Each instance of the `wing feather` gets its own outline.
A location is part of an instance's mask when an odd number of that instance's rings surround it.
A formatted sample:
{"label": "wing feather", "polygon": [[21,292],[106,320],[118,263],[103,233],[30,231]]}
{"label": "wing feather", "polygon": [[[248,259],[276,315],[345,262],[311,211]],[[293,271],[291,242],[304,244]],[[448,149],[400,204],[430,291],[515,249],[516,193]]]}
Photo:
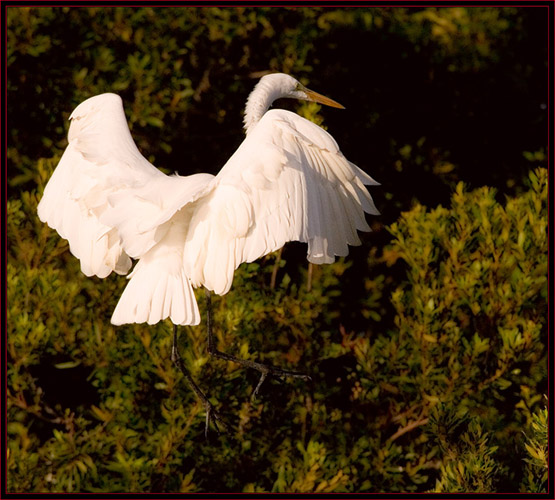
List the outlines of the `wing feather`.
{"label": "wing feather", "polygon": [[197,324],[200,319],[198,309],[189,279],[184,272],[182,264],[184,236],[188,223],[187,205],[203,194],[203,188],[209,185],[214,176],[202,174],[187,177],[167,176],[153,166],[141,155],[132,138],[126,120],[121,98],[114,94],[103,94],[84,101],[73,111],[68,136],[69,144],[45,189],[38,207],[39,218],[58,231],[61,236],[69,241],[70,251],[80,260],[82,272],[88,276],[97,275],[103,279],[113,271],[125,275],[131,267],[131,258],[141,259],[130,276],[130,280],[111,318],[114,324],[137,322],[155,323],[169,316],[176,324]]}
{"label": "wing feather", "polygon": [[116,230],[111,226],[101,222],[98,215],[107,208],[109,195],[138,183],[144,183],[153,178],[163,174],[154,167],[140,154],[131,137],[126,121],[120,97],[114,94],[103,94],[86,100],[76,108],[70,117],[71,123],[68,135],[69,144],[45,189],[38,207],[39,218],[58,231],[61,236],[69,241],[71,251],[81,262],[82,271],[88,276],[94,275],[105,277],[113,271],[124,274],[130,269],[131,261],[124,251]]}
{"label": "wing feather", "polygon": [[194,286],[203,285],[219,294],[227,293],[231,285],[234,271],[242,262],[249,262],[278,249],[286,242],[294,240],[308,243],[307,260],[316,263],[330,263],[338,256],[348,255],[348,245],[361,244],[356,230],[370,231],[363,213],[379,214],[365,185],[378,185],[376,181],[343,156],[331,135],[308,120],[284,110],[273,110],[267,112],[215,178],[204,194],[195,201],[184,250],[184,267]]}

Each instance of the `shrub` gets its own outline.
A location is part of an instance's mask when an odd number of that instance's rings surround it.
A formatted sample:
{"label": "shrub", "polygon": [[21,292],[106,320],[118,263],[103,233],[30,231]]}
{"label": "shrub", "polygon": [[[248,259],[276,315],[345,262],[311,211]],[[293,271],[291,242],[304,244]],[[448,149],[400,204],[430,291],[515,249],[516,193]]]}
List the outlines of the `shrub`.
{"label": "shrub", "polygon": [[[367,279],[368,294],[361,311],[368,318],[364,331],[345,330],[341,296],[350,264],[343,260],[308,271],[289,262],[296,245],[239,269],[230,294],[214,300],[215,328],[221,350],[310,371],[313,381],[265,382],[259,400],[248,399],[258,375],[224,361],[208,359],[203,326],[180,328],[180,341],[185,363],[234,428],[231,434],[204,439],[204,412],[170,361],[170,325],[113,327],[108,320],[125,283],[119,276],[101,280],[83,277],[65,242],[36,218],[37,199],[58,158],[38,162],[36,176],[37,189],[8,202],[8,490],[12,492],[238,491],[311,492],[374,491],[545,491],[547,435],[542,396],[546,391],[547,227],[547,172],[542,168],[530,173],[527,190],[501,204],[490,187],[468,191],[460,183],[453,194],[451,207],[428,210],[418,203],[389,228],[393,237],[381,260],[406,274],[389,294],[390,278]],[[394,317],[390,328],[381,332],[379,318],[385,309]],[[203,314],[202,294],[197,297]]]}

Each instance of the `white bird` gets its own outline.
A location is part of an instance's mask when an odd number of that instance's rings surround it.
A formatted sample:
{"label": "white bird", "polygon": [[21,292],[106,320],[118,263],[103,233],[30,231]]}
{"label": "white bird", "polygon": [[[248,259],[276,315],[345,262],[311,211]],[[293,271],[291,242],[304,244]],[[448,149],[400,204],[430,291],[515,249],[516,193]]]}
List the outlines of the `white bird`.
{"label": "white bird", "polygon": [[[371,177],[344,157],[332,136],[320,127],[294,113],[279,109],[268,110],[275,99],[286,97],[311,101],[342,108],[340,104],[306,88],[289,75],[277,73],[263,76],[247,99],[244,120],[246,138],[217,175],[199,174],[187,176],[165,175],[141,155],[130,134],[120,96],[109,92],[83,101],[71,114],[67,148],[46,187],[38,208],[39,218],[68,240],[71,253],[79,259],[83,274],[103,278],[113,272],[127,274],[134,259],[138,260],[111,318],[112,324],[143,323],[153,324],[168,318],[176,325],[197,325],[201,320],[193,289],[201,286],[220,295],[227,293],[232,285],[234,272],[241,263],[253,261],[280,248],[288,241],[308,242],[307,259],[317,264],[334,262],[336,256],[347,256],[349,245],[361,244],[356,230],[370,231],[364,213],[379,214],[365,185],[378,185]],[[261,385],[266,373],[251,364],[243,363],[262,372]],[[205,403],[208,420],[213,409]],[[180,358],[176,351],[172,350],[172,359]],[[210,352],[222,354],[213,347],[213,338]],[[225,359],[238,360],[225,354]],[[296,375],[282,370],[281,374]]]}

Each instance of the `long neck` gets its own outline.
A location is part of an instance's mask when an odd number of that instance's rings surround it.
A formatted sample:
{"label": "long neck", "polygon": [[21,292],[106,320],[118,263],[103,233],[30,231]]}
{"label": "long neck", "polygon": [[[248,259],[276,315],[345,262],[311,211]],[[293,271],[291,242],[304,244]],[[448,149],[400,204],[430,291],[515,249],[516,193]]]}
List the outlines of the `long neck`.
{"label": "long neck", "polygon": [[263,80],[261,80],[250,94],[246,103],[244,119],[244,128],[247,134],[251,131],[258,122],[270,107],[275,100],[282,96],[280,89],[270,85]]}

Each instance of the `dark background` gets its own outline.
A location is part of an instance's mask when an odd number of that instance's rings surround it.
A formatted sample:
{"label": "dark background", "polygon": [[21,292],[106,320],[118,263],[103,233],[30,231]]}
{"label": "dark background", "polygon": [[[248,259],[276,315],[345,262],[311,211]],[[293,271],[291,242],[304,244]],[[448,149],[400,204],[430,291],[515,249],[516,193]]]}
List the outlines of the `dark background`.
{"label": "dark background", "polygon": [[[391,296],[399,287],[408,290],[408,263],[387,261],[392,237],[387,228],[413,206],[448,206],[459,180],[471,189],[491,185],[499,202],[526,192],[525,179],[531,170],[548,164],[548,10],[546,6],[494,7],[449,5],[444,7],[6,7],[8,215],[8,345],[9,491],[157,492],[162,491],[390,491],[515,491],[526,486],[524,431],[531,435],[531,412],[542,405],[547,382],[541,343],[513,367],[512,389],[487,387],[468,398],[461,388],[452,407],[431,404],[428,388],[418,387],[419,344],[413,343],[404,366],[395,356],[403,347]],[[132,135],[144,156],[168,173],[218,172],[243,139],[242,114],[246,98],[262,74],[278,71],[291,74],[308,87],[341,102],[347,109],[313,108],[287,99],[274,103],[322,122],[346,156],[382,184],[370,189],[381,215],[367,218],[374,232],[361,235],[363,244],[333,266],[315,266],[311,292],[307,291],[306,245],[288,243],[281,254],[239,268],[230,294],[214,300],[219,343],[236,355],[243,346],[252,358],[311,369],[312,384],[267,382],[260,405],[247,403],[258,374],[207,360],[204,327],[182,328],[180,335],[185,362],[236,427],[233,437],[204,439],[204,414],[169,362],[169,325],[112,327],[108,320],[125,284],[123,277],[85,278],[63,240],[38,221],[35,207],[48,176],[65,148],[69,114],[84,99],[106,91],[121,94]],[[484,380],[494,373],[504,345],[494,323],[475,327],[490,343],[486,364],[470,355],[469,370],[479,364]],[[445,396],[442,377],[453,360],[445,356],[430,372],[439,379],[434,389]],[[542,316],[547,298],[538,296],[526,302],[526,314]],[[447,482],[446,465],[463,463],[468,477]],[[397,438],[398,430],[419,420],[428,422]],[[457,411],[464,405],[471,407],[474,428]],[[468,342],[473,339],[475,323],[464,326]],[[367,357],[353,352],[367,346]],[[203,315],[202,289],[197,298]],[[277,287],[269,286],[275,270]]]}

